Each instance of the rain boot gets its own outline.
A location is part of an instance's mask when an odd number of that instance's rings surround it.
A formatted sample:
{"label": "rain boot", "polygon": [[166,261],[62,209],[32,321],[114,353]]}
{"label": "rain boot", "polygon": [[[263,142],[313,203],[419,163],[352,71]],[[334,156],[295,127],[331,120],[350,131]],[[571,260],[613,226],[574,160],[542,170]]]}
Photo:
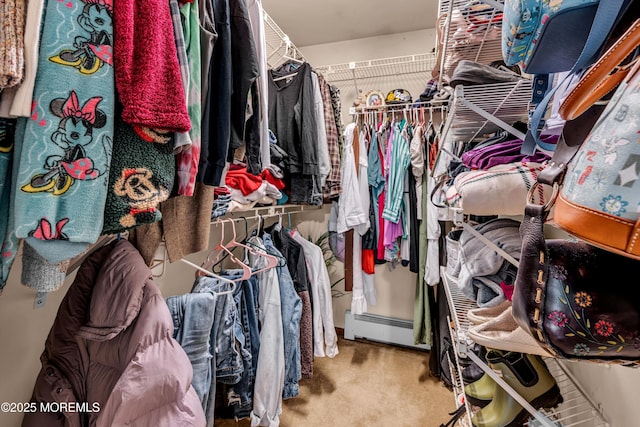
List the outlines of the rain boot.
{"label": "rain boot", "polygon": [[491,402],[494,397],[497,386],[496,382],[487,374],[485,373],[480,379],[465,386],[465,396],[467,401],[476,406],[483,407],[487,406]]}
{"label": "rain boot", "polygon": [[[510,385],[516,392],[530,403],[535,409],[556,407],[563,401],[558,386],[540,357],[535,355],[513,352],[507,352],[492,350],[487,353],[487,361],[490,367],[500,375],[506,383]],[[502,387],[497,386],[492,402],[476,413],[472,419],[474,427],[520,427],[528,419],[529,413],[521,406]]]}

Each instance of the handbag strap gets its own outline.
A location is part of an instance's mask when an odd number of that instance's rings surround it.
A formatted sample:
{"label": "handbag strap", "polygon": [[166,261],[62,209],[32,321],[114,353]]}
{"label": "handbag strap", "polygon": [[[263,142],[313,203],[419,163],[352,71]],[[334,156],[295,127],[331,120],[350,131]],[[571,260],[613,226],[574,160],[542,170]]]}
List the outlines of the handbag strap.
{"label": "handbag strap", "polygon": [[580,115],[601,98],[615,88],[624,79],[635,62],[640,57],[636,57],[632,62],[623,66],[619,65],[640,45],[640,19],[638,19],[632,25],[616,42],[586,73],[564,101],[559,110],[561,116],[566,120],[571,120]]}
{"label": "handbag strap", "polygon": [[[602,46],[626,3],[626,0],[601,0],[598,5],[592,26],[582,51],[566,78],[577,71],[581,70],[589,64]],[[549,103],[557,89],[562,84],[557,84],[554,88],[547,92],[544,98],[536,107],[530,118],[530,127],[525,138],[522,148],[522,154],[533,154],[537,145],[544,146],[545,149],[553,151],[553,147],[541,144],[539,136],[539,128],[547,109]]]}

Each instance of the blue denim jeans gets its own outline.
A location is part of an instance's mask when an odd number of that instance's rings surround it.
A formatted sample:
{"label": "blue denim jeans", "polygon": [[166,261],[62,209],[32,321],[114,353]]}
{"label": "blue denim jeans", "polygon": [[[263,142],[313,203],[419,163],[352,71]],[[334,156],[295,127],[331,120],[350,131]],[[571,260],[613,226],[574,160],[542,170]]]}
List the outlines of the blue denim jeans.
{"label": "blue denim jeans", "polygon": [[[217,381],[223,381],[228,384],[236,384],[240,379],[244,368],[241,343],[244,339],[241,329],[237,307],[234,297],[241,292],[241,286],[237,286],[234,294],[217,295],[216,292],[228,290],[229,284],[215,278],[203,276],[197,279],[192,290],[193,293],[205,293],[215,295],[216,301],[213,325],[210,332],[210,353],[214,356],[211,360],[212,376],[206,411],[207,427],[213,426],[215,416],[214,411],[215,407],[216,385]],[[240,329],[240,336],[237,335]]]}
{"label": "blue denim jeans", "polygon": [[[299,393],[299,381],[301,377],[300,342],[300,321],[302,313],[302,302],[295,289],[288,267],[276,267],[280,290],[284,343],[285,369],[285,381],[282,399],[286,399],[296,397]],[[281,255],[274,245],[271,236],[265,233],[263,236],[263,242],[268,252],[274,254]]]}
{"label": "blue denim jeans", "polygon": [[210,352],[210,336],[214,320],[216,300],[214,295],[207,293],[200,293],[168,297],[166,301],[173,320],[174,328],[174,337],[184,350],[189,358],[193,368],[193,374],[192,385],[201,401],[204,410],[206,411],[212,376],[212,369],[211,360],[213,356]]}
{"label": "blue denim jeans", "polygon": [[240,310],[242,324],[245,340],[246,349],[250,357],[244,357],[244,370],[241,379],[237,384],[230,387],[228,393],[228,397],[229,405],[233,405],[234,415],[237,420],[249,418],[253,407],[253,388],[257,365],[260,342],[258,320],[258,278],[254,276],[242,282],[242,294]]}

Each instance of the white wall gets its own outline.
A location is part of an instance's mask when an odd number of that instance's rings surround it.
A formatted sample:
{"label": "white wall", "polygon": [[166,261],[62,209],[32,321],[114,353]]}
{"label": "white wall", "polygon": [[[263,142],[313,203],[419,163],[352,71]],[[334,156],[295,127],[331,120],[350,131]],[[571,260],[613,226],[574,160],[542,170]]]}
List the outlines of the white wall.
{"label": "white wall", "polygon": [[[434,49],[436,37],[435,29],[429,29],[388,35],[318,45],[308,46],[301,48],[302,53],[312,66],[318,67],[352,62],[419,54],[430,53]],[[346,124],[353,120],[349,115],[349,108],[358,95],[356,88],[364,94],[372,90],[380,91],[385,95],[391,90],[401,88],[408,90],[415,101],[423,90],[431,77],[428,73],[421,74],[408,74],[380,77],[373,77],[364,79],[330,82],[338,87],[341,93],[343,119]],[[331,79],[330,74],[327,78]]]}

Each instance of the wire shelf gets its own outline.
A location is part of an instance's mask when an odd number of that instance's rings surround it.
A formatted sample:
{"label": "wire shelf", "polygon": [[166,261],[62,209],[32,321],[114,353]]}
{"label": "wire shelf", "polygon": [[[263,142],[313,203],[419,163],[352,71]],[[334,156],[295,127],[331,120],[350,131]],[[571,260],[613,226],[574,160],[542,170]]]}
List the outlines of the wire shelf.
{"label": "wire shelf", "polygon": [[442,74],[447,81],[460,60],[469,60],[483,64],[488,64],[494,61],[502,59],[502,47],[501,43],[502,27],[502,13],[503,1],[441,0],[439,8],[440,16],[446,16],[446,20],[442,29],[441,41],[443,48],[442,62],[439,66]]}
{"label": "wire shelf", "polygon": [[265,39],[267,51],[267,63],[270,68],[275,68],[290,59],[294,59],[306,61],[304,56],[286,34],[266,12],[262,12],[265,25]]}
{"label": "wire shelf", "polygon": [[316,71],[321,72],[329,82],[337,82],[358,79],[374,78],[388,76],[396,76],[410,74],[424,74],[427,81],[429,75],[436,65],[436,55],[433,53],[424,53],[411,55],[352,62],[348,63],[336,64],[315,67]]}
{"label": "wire shelf", "polygon": [[[498,121],[511,125],[518,121],[527,122],[532,92],[532,82],[527,79],[522,79],[516,82],[471,86],[456,85],[450,105],[450,112],[445,130],[445,136],[455,141],[470,141],[485,134],[491,133],[503,128]],[[480,114],[479,109],[490,116]]]}
{"label": "wire shelf", "polygon": [[[556,408],[539,412],[550,426],[565,427],[579,426],[584,427],[608,427],[609,423],[604,416],[598,409],[598,405],[585,394],[580,385],[569,371],[564,367],[565,362],[552,358],[545,358],[544,361],[559,387],[564,402]],[[470,325],[466,315],[468,309],[478,307],[462,294],[453,278],[446,274],[446,269],[442,266],[441,273],[446,295],[456,330],[452,333],[452,337],[458,340],[458,350],[464,350],[455,358],[458,365],[458,371],[462,372],[458,359],[466,357],[466,347],[471,342],[467,336],[467,332]],[[524,425],[528,427],[547,427],[539,421],[530,419]],[[487,372],[491,369],[482,363],[476,363]]]}

